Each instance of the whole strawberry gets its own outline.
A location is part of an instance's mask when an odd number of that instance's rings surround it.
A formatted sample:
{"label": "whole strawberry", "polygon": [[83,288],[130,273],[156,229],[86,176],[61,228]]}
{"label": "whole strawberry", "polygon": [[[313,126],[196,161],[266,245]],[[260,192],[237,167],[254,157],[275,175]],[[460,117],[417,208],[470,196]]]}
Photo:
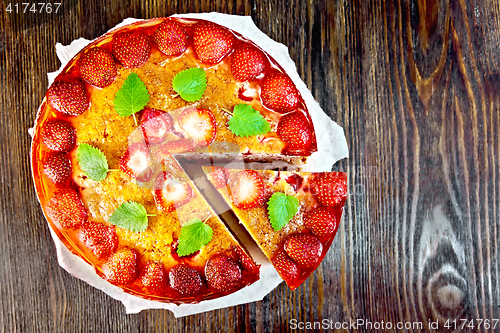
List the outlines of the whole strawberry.
{"label": "whole strawberry", "polygon": [[203,63],[212,64],[218,63],[232,50],[234,37],[229,30],[215,23],[205,21],[196,24],[194,27],[193,39],[195,51],[197,56]]}
{"label": "whole strawberry", "polygon": [[241,82],[255,78],[261,74],[267,69],[268,65],[268,61],[264,53],[259,50],[255,47],[251,46],[238,46],[232,55],[231,66],[231,70],[233,75],[236,80]]}
{"label": "whole strawberry", "polygon": [[105,49],[98,47],[92,48],[81,57],[79,64],[81,77],[87,82],[99,88],[103,88],[111,84],[115,79],[118,73],[113,56]]}
{"label": "whole strawberry", "polygon": [[314,235],[301,233],[303,234],[295,234],[290,236],[285,242],[284,248],[286,252],[293,261],[303,266],[308,267],[314,267],[319,261],[322,251],[323,247],[321,242]]}
{"label": "whole strawberry", "polygon": [[241,270],[239,266],[235,261],[224,255],[216,255],[207,262],[205,266],[205,274],[208,285],[213,288],[221,292],[228,292],[235,289],[241,285]]}
{"label": "whole strawberry", "polygon": [[332,172],[328,173],[320,173],[314,178],[310,185],[311,193],[320,205],[334,208],[343,206],[347,196],[347,177],[346,173],[336,172]]}
{"label": "whole strawberry", "polygon": [[64,188],[66,189],[61,189],[55,192],[52,198],[47,203],[46,209],[48,217],[54,222],[60,224],[63,229],[68,229],[77,227],[83,224],[87,218],[87,213],[84,205],[76,191],[70,188]]}
{"label": "whole strawberry", "polygon": [[176,56],[182,54],[187,48],[188,37],[183,28],[176,22],[172,20],[167,19],[158,27],[153,36],[153,42],[163,54],[170,56]]}
{"label": "whole strawberry", "polygon": [[130,248],[126,247],[122,247],[115,252],[108,260],[103,266],[103,273],[107,280],[111,283],[119,286],[123,286],[127,285],[131,283],[136,279],[138,274],[138,270],[137,266],[138,256],[136,251]]}
{"label": "whole strawberry", "polygon": [[299,94],[292,80],[286,75],[280,72],[276,72],[265,77],[261,89],[261,95],[262,103],[267,107],[279,113],[287,113],[296,109],[299,102]]}
{"label": "whole strawberry", "polygon": [[63,152],[67,152],[73,149],[75,145],[76,141],[76,131],[74,127],[66,121],[55,119],[56,120],[51,120],[44,124],[41,129],[41,134],[40,134],[42,142],[50,149],[54,151]]}
{"label": "whole strawberry", "polygon": [[67,183],[70,179],[72,170],[71,163],[66,154],[60,153],[50,153],[46,155],[43,164],[43,169],[44,173],[53,183],[61,185]]}
{"label": "whole strawberry", "polygon": [[313,133],[307,119],[301,111],[297,111],[295,112],[289,113],[281,117],[278,123],[277,130],[278,135],[286,144],[286,149],[290,152],[309,152],[312,146],[313,140]]}
{"label": "whole strawberry", "polygon": [[82,243],[94,253],[98,259],[105,259],[115,251],[117,247],[118,243],[118,237],[115,230],[114,226],[107,226],[101,223],[89,221],[83,224],[79,234],[79,238]]}
{"label": "whole strawberry", "polygon": [[115,36],[112,43],[112,52],[114,57],[126,68],[138,68],[145,64],[149,58],[150,54],[150,45],[148,36],[139,31],[134,31],[130,32],[121,33]]}
{"label": "whole strawberry", "polygon": [[90,101],[83,83],[79,79],[68,77],[66,78],[58,79],[51,85],[47,92],[47,99],[49,104],[55,109],[64,115],[69,116],[78,116],[85,112],[90,107]]}
{"label": "whole strawberry", "polygon": [[195,295],[202,289],[203,283],[200,275],[198,271],[184,264],[179,265],[174,267],[170,270],[169,275],[170,287],[177,292],[182,295]]}
{"label": "whole strawberry", "polygon": [[160,262],[150,261],[143,267],[139,276],[139,280],[148,293],[151,293],[159,295],[163,293],[166,289],[168,284],[167,275],[163,266]]}
{"label": "whole strawberry", "polygon": [[304,217],[304,225],[315,235],[320,238],[325,237],[329,237],[334,233],[338,226],[338,222],[335,215],[326,207],[318,207]]}
{"label": "whole strawberry", "polygon": [[288,284],[296,278],[298,274],[298,270],[296,264],[290,259],[286,253],[281,252],[273,258],[272,262],[277,271],[280,275]]}

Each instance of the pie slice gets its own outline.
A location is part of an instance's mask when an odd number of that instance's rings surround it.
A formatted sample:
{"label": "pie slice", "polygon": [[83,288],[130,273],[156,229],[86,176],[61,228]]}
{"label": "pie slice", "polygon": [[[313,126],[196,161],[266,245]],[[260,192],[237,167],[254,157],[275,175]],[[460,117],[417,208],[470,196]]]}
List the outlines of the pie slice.
{"label": "pie slice", "polygon": [[292,290],[296,289],[319,265],[330,247],[338,228],[347,194],[346,174],[339,172],[316,173],[285,171],[227,169],[213,166],[203,168],[208,178],[229,205],[242,224],[274,266],[282,278]]}

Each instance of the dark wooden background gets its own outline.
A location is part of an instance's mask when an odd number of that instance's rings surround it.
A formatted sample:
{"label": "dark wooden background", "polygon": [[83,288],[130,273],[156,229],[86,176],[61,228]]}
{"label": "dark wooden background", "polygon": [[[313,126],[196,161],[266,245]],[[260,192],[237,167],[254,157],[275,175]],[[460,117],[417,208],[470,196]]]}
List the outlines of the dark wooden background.
{"label": "dark wooden background", "polygon": [[[500,123],[500,2],[493,0],[309,0],[251,0],[133,1],[129,4],[111,0],[64,1],[58,13],[49,15],[7,13],[6,8],[11,1],[3,0],[0,11],[0,241],[0,332],[274,332],[291,330],[289,320],[346,322],[361,319],[375,323],[424,322],[423,331],[432,331],[427,322],[439,320],[439,331],[448,332],[444,327],[446,319],[457,319],[457,329],[462,325],[461,319],[475,320],[469,332],[494,331],[476,328],[480,319],[500,319],[499,258],[500,176],[498,127]],[[282,284],[262,301],[177,319],[167,310],[148,310],[136,315],[126,315],[122,304],[69,275],[58,266],[54,246],[33,189],[29,163],[30,138],[27,133],[47,87],[46,73],[59,68],[54,46],[57,41],[67,44],[80,36],[92,40],[127,17],[148,18],[201,11],[214,11],[251,16],[259,28],[272,38],[288,46],[300,74],[325,111],[345,129],[351,157],[336,167],[349,173],[350,194],[341,228],[325,260],[311,278],[293,293]],[[365,326],[347,331],[366,332]]]}

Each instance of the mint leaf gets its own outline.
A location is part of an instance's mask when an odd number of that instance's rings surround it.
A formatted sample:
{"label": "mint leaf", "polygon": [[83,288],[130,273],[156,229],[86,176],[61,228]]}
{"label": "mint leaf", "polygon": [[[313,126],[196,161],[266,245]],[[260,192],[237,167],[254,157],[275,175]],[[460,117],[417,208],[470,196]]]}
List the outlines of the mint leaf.
{"label": "mint leaf", "polygon": [[269,124],[260,113],[247,104],[239,104],[234,107],[233,114],[231,118],[228,123],[230,130],[237,136],[243,137],[247,137],[264,134],[268,133],[271,129]]}
{"label": "mint leaf", "polygon": [[95,147],[85,143],[81,143],[78,147],[77,152],[77,160],[83,173],[93,180],[99,182],[105,179],[108,171],[108,165],[107,160],[105,156],[99,149]]}
{"label": "mint leaf", "polygon": [[131,73],[124,82],[122,86],[115,96],[113,103],[114,103],[114,107],[119,116],[124,117],[129,116],[143,109],[150,100],[150,96],[148,91],[145,85],[140,78],[136,73]]}
{"label": "mint leaf", "polygon": [[122,204],[113,212],[109,219],[109,222],[114,225],[130,231],[136,232],[141,232],[147,229],[148,223],[148,216],[146,209],[141,204],[131,201]]}
{"label": "mint leaf", "polygon": [[280,192],[275,192],[271,197],[268,202],[268,210],[270,222],[274,230],[277,231],[281,230],[295,215],[298,211],[300,204],[298,199],[293,196],[289,196],[284,194]]}
{"label": "mint leaf", "polygon": [[191,220],[183,226],[182,226],[177,249],[177,254],[180,256],[185,256],[193,253],[199,250],[210,242],[213,236],[213,232],[212,228],[199,219],[196,218]]}
{"label": "mint leaf", "polygon": [[201,99],[206,89],[207,83],[206,74],[204,69],[200,68],[191,68],[180,72],[177,74],[175,76],[172,83],[173,89],[179,94],[181,98],[188,102],[193,102]]}

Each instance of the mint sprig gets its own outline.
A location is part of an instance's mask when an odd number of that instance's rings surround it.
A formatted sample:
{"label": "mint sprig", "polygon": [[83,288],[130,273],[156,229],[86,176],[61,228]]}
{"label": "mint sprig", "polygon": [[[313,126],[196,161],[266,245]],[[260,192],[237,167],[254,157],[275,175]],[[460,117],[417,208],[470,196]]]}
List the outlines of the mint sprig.
{"label": "mint sprig", "polygon": [[81,143],[78,147],[77,152],[77,160],[83,173],[91,179],[97,182],[104,180],[109,170],[107,160],[105,156],[99,149],[95,147],[85,143]]}
{"label": "mint sprig", "polygon": [[296,197],[292,196],[286,195],[280,192],[275,192],[271,197],[268,202],[268,210],[270,222],[274,230],[277,231],[281,230],[297,213],[300,205],[299,201]]}
{"label": "mint sprig", "polygon": [[146,230],[148,225],[148,216],[155,216],[151,214],[148,214],[145,208],[141,204],[131,201],[122,204],[113,212],[109,219],[109,222],[114,225],[137,233]]}
{"label": "mint sprig", "polygon": [[236,136],[247,137],[264,134],[268,133],[271,129],[269,124],[263,116],[251,106],[247,104],[239,104],[234,107],[231,119],[228,121],[229,128]]}
{"label": "mint sprig", "polygon": [[206,245],[212,240],[213,235],[213,231],[211,227],[204,222],[197,218],[193,218],[187,223],[181,227],[181,232],[179,237],[179,241],[177,249],[177,254],[180,256],[186,256],[191,254],[199,250]]}
{"label": "mint sprig", "polygon": [[136,113],[144,108],[150,100],[150,95],[144,83],[136,73],[131,73],[125,80],[122,86],[115,95],[115,97],[113,101],[114,107],[119,116],[126,117]]}
{"label": "mint sprig", "polygon": [[191,68],[182,71],[176,74],[172,82],[173,89],[179,94],[181,98],[188,102],[194,102],[202,98],[207,86],[207,80],[205,70],[201,68]]}

